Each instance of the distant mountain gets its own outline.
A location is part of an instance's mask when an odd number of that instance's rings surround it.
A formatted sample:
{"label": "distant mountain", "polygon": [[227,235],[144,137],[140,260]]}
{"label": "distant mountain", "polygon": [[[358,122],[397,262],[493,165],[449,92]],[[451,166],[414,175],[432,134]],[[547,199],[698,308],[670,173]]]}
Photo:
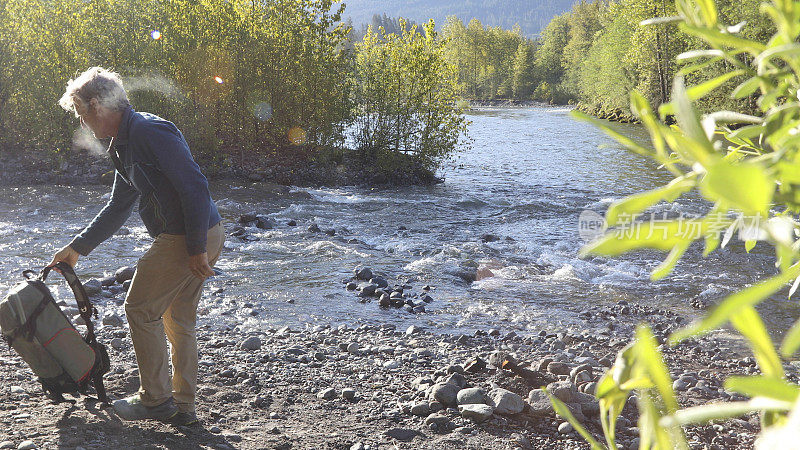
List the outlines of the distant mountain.
{"label": "distant mountain", "polygon": [[447,16],[454,15],[467,23],[473,18],[480,20],[484,25],[497,26],[509,29],[518,23],[524,35],[532,37],[540,32],[554,16],[569,10],[577,0],[344,0],[346,7],[343,19],[351,18],[356,29],[364,25],[369,24],[375,14],[381,15],[385,14],[391,17],[403,17],[423,24],[430,18],[434,18],[438,30]]}

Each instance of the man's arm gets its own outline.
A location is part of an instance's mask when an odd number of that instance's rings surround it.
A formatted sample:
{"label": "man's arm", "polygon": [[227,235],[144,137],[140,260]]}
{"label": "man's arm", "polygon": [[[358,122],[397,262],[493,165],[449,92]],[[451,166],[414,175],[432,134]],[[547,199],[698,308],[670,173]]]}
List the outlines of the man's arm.
{"label": "man's arm", "polygon": [[135,203],[139,196],[138,191],[127,183],[117,171],[115,176],[110,198],[107,203],[86,228],[73,239],[69,246],[85,257],[96,247],[111,236],[124,224],[131,214]]}
{"label": "man's arm", "polygon": [[180,200],[185,226],[187,251],[190,256],[206,253],[207,234],[209,225],[210,207],[211,198],[207,180],[192,157],[188,146],[179,131],[172,124],[161,122],[150,124],[146,130],[132,134],[152,155],[157,168],[162,172],[171,183],[177,192]]}

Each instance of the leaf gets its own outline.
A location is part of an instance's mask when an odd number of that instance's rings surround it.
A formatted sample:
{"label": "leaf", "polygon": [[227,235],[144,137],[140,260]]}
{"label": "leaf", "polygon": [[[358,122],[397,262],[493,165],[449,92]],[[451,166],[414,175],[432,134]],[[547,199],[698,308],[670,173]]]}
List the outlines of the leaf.
{"label": "leaf", "polygon": [[789,269],[762,282],[747,288],[728,297],[721,303],[707,316],[703,319],[677,331],[670,336],[670,341],[675,344],[689,337],[701,334],[711,330],[723,324],[735,313],[745,307],[754,306],[779,290],[787,283],[800,275],[800,263],[794,263]]}
{"label": "leaf", "polygon": [[626,218],[630,221],[637,215],[646,209],[662,200],[672,202],[684,193],[694,188],[695,182],[693,178],[681,177],[675,179],[665,186],[641,193],[630,196],[612,203],[606,213],[606,219],[608,226],[613,226],[620,223],[620,218]]}
{"label": "leaf", "polygon": [[582,425],[572,414],[563,402],[553,396],[548,391],[548,395],[553,405],[554,409],[558,415],[566,419],[573,427],[591,446],[592,450],[604,450],[607,448],[596,440]]}
{"label": "leaf", "polygon": [[678,405],[672,385],[672,381],[667,368],[659,351],[654,337],[650,329],[647,325],[639,325],[636,330],[636,342],[635,347],[636,351],[637,363],[643,364],[646,369],[648,375],[651,379],[659,392],[662,400],[667,408],[668,412],[672,413],[678,409]]}
{"label": "leaf", "polygon": [[582,247],[578,255],[584,257],[590,254],[609,256],[617,256],[629,251],[644,248],[650,248],[663,251],[667,251],[679,244],[699,238],[705,235],[707,230],[707,223],[701,220],[693,220],[673,221],[663,223],[657,222],[632,222],[621,228],[616,229]]}
{"label": "leaf", "polygon": [[795,402],[800,394],[800,387],[789,383],[782,379],[768,376],[753,376],[749,377],[735,376],[730,376],[724,383],[726,389],[751,397],[764,397],[782,401],[788,401]]}
{"label": "leaf", "polygon": [[791,43],[769,48],[762,52],[755,58],[754,63],[757,66],[758,74],[761,75],[765,72],[767,63],[774,57],[779,57],[786,59],[797,58],[800,54],[800,44],[795,43]]}
{"label": "leaf", "polygon": [[786,358],[790,358],[797,350],[800,346],[800,320],[797,320],[787,332],[783,339],[781,347],[781,354]]}
{"label": "leaf", "polygon": [[672,23],[681,22],[684,20],[682,16],[671,16],[667,17],[659,17],[643,20],[638,24],[642,26],[647,26],[661,24],[668,24]]}
{"label": "leaf", "polygon": [[677,61],[682,61],[705,57],[712,58],[723,57],[725,53],[720,50],[712,49],[701,49],[699,50],[693,50],[681,53],[676,58]]}
{"label": "leaf", "polygon": [[679,27],[689,34],[705,40],[713,45],[721,47],[730,47],[736,49],[744,49],[754,54],[758,54],[764,51],[765,45],[755,41],[743,38],[714,29],[692,25],[683,22]]}
{"label": "leaf", "polygon": [[759,89],[762,79],[756,76],[754,76],[743,82],[735,88],[731,95],[735,99],[739,99],[747,97],[755,93]]}
{"label": "leaf", "polygon": [[685,88],[682,77],[677,76],[673,84],[673,101],[675,105],[675,113],[678,124],[687,137],[695,144],[695,157],[701,164],[706,165],[711,162],[711,145],[702,127],[696,111],[692,105]]}
{"label": "leaf", "polygon": [[730,317],[732,325],[746,338],[757,360],[762,373],[768,376],[779,378],[784,375],[783,368],[779,357],[768,334],[765,326],[759,315],[752,306],[745,306],[741,308]]}
{"label": "leaf", "polygon": [[745,215],[754,216],[759,214],[766,218],[775,187],[774,183],[764,170],[758,165],[750,163],[734,164],[722,160],[706,168],[707,172],[700,183],[701,191],[705,197],[713,201],[723,200],[733,207],[741,210]]}
{"label": "leaf", "polygon": [[[691,101],[692,101],[702,98],[714,90],[721,86],[734,77],[742,75],[745,71],[741,70],[735,70],[716,77],[700,84],[686,89],[686,94]],[[662,104],[659,108],[659,113],[663,117],[675,114],[676,104],[673,102]]]}
{"label": "leaf", "polygon": [[786,411],[791,409],[791,403],[763,398],[759,398],[743,402],[715,403],[692,407],[681,410],[672,415],[662,418],[660,422],[663,426],[680,426],[698,423],[707,423],[714,420],[722,420],[741,416],[748,413],[758,411]]}
{"label": "leaf", "polygon": [[691,244],[691,241],[685,241],[674,246],[664,261],[657,266],[651,273],[650,277],[652,281],[657,281],[663,278],[669,274]]}

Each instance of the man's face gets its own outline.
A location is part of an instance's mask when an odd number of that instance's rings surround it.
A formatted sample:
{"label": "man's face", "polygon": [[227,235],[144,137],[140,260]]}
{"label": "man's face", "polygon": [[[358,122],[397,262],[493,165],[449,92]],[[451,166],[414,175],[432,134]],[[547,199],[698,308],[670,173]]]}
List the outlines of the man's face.
{"label": "man's face", "polygon": [[92,131],[95,138],[100,139],[107,137],[103,131],[103,123],[98,113],[96,105],[90,104],[92,105],[76,105],[76,110],[79,114],[79,118],[82,128]]}

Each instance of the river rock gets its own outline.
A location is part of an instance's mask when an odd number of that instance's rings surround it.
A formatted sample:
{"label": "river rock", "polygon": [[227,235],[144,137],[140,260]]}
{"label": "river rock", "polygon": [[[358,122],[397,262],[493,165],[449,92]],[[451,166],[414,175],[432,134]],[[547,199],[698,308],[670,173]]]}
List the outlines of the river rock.
{"label": "river rock", "polygon": [[346,388],[342,390],[342,398],[346,399],[347,400],[352,400],[355,398],[356,392],[354,389],[350,388]]}
{"label": "river rock", "polygon": [[317,224],[313,223],[307,228],[308,233],[309,232],[316,233],[321,231],[320,227]]}
{"label": "river rock", "polygon": [[259,350],[262,346],[262,342],[260,338],[256,336],[252,336],[240,343],[240,348],[247,350]]}
{"label": "river rock", "polygon": [[[430,406],[428,402],[420,402],[413,405],[410,410],[411,414],[418,416],[428,416],[430,413]],[[427,425],[427,419],[426,422]]]}
{"label": "river rock", "polygon": [[578,393],[576,386],[572,383],[568,381],[559,381],[551,383],[547,386],[548,393],[549,391],[553,396],[566,403],[570,403],[573,402],[574,394]]}
{"label": "river rock", "polygon": [[250,212],[248,213],[242,214],[238,219],[238,223],[245,225],[249,224],[258,220],[258,214],[255,212]]}
{"label": "river rock", "polygon": [[381,277],[374,277],[369,280],[370,282],[371,283],[376,285],[380,288],[387,288],[388,284],[387,280]]}
{"label": "river rock", "polygon": [[106,287],[113,285],[116,281],[116,277],[112,275],[113,276],[108,276],[103,278],[100,280],[101,286]]}
{"label": "river rock", "polygon": [[128,266],[122,267],[118,269],[115,273],[115,279],[117,283],[122,283],[133,278],[135,271],[135,267]]}
{"label": "river rock", "polygon": [[476,358],[467,363],[464,367],[465,372],[472,373],[479,373],[487,369],[487,365],[486,361],[479,357]]}
{"label": "river rock", "polygon": [[457,405],[474,404],[487,404],[487,397],[485,391],[481,388],[468,388],[459,390],[457,394]]}
{"label": "river rock", "polygon": [[360,347],[358,343],[355,342],[348,344],[346,349],[348,353],[355,355],[359,354],[360,350]]}
{"label": "river rock", "polygon": [[364,285],[361,289],[360,295],[363,296],[374,296],[377,288],[378,286],[374,284],[366,284],[368,285]]}
{"label": "river rock", "polygon": [[102,320],[103,325],[108,326],[115,327],[119,327],[123,325],[123,319],[118,315],[114,313],[110,313],[112,314],[105,315]]}
{"label": "river rock", "polygon": [[363,267],[365,268],[359,268],[355,270],[355,274],[356,278],[360,280],[367,281],[373,278],[373,273],[371,269],[369,268]]}
{"label": "river rock", "polygon": [[120,338],[113,338],[110,343],[111,347],[116,350],[123,350],[125,347],[125,342]]}
{"label": "river rock", "polygon": [[455,385],[460,389],[466,388],[467,381],[465,377],[459,373],[453,373],[443,380],[443,382]]}
{"label": "river rock", "polygon": [[102,291],[102,284],[100,280],[94,279],[90,279],[83,283],[85,291],[88,296],[92,296],[99,295]]}
{"label": "river rock", "polygon": [[410,335],[417,334],[421,331],[421,328],[415,325],[412,325],[408,327],[406,331],[406,335]]}
{"label": "river rock", "polygon": [[435,413],[431,413],[425,420],[425,425],[429,426],[433,424],[440,426],[444,425],[450,422],[450,419],[446,416],[441,414]]}
{"label": "river rock", "polygon": [[333,388],[326,388],[318,393],[317,396],[320,399],[327,400],[331,400],[336,398],[338,394],[337,395],[337,391]]}
{"label": "river rock", "polygon": [[457,402],[457,395],[460,387],[450,383],[437,383],[430,387],[428,394],[429,399],[438,401],[448,407],[456,406]]}
{"label": "river rock", "polygon": [[412,429],[396,428],[388,430],[385,434],[390,437],[397,440],[402,441],[408,441],[413,440],[413,438],[420,434],[418,431]]}
{"label": "river rock", "polygon": [[32,441],[31,440],[28,440],[21,442],[17,448],[17,450],[27,450],[36,449],[38,448],[36,444]]}
{"label": "river rock", "polygon": [[462,417],[463,417],[476,423],[480,423],[490,419],[494,411],[494,410],[491,406],[482,404],[468,404],[459,406]]}
{"label": "river rock", "polygon": [[0,443],[0,449],[10,449],[14,448],[14,443],[11,441],[3,441],[1,442]]}
{"label": "river rock", "polygon": [[494,407],[497,414],[518,414],[524,409],[525,403],[521,396],[505,389],[498,388],[493,390],[489,394],[489,396],[491,403]]}
{"label": "river rock", "polygon": [[528,401],[530,408],[532,414],[538,416],[549,416],[554,414],[555,412],[551,402],[546,392],[542,389],[534,389],[529,392]]}
{"label": "river rock", "polygon": [[570,368],[568,364],[561,362],[555,361],[551,361],[547,366],[547,372],[557,375],[568,375],[570,372]]}
{"label": "river rock", "polygon": [[387,307],[391,305],[391,300],[389,295],[385,293],[379,297],[379,306],[383,307]]}
{"label": "river rock", "polygon": [[260,229],[270,230],[276,227],[278,223],[274,219],[264,216],[258,216],[256,222],[256,227]]}

